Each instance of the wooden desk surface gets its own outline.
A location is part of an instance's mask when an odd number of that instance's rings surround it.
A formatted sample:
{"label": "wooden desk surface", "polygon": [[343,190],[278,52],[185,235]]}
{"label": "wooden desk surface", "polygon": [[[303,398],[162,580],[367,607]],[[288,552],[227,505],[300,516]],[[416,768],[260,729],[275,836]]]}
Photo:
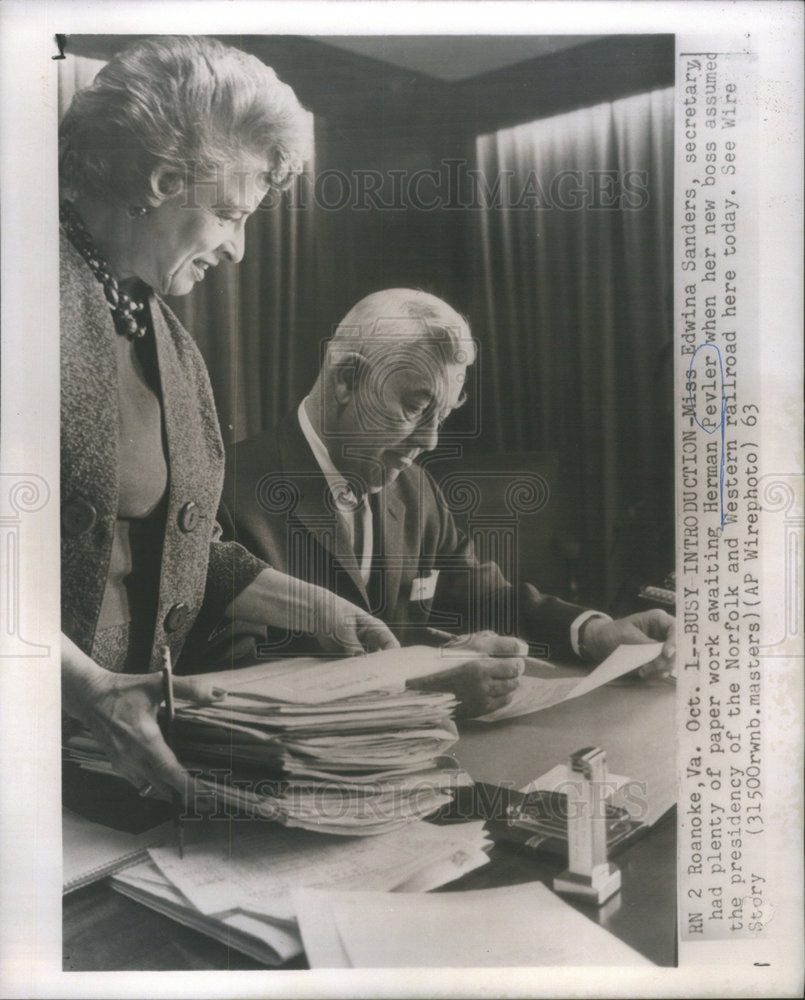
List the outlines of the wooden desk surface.
{"label": "wooden desk surface", "polygon": [[[594,744],[606,748],[613,771],[626,770],[629,776],[645,781],[656,802],[667,799],[674,780],[675,756],[673,688],[633,686],[601,688],[584,697],[534,715],[488,726],[478,723],[466,726],[455,753],[476,780],[518,788],[583,746]],[[263,967],[242,954],[186,928],[118,894],[102,881],[65,897],[63,911],[64,970],[136,970],[255,969]],[[676,962],[676,814],[672,810],[642,838],[614,858],[622,871],[623,889],[601,909],[575,903],[576,908],[656,963],[668,967]],[[487,888],[538,880],[548,883],[565,865],[559,860],[511,844],[497,844],[491,852],[490,863],[439,891]],[[299,958],[283,968],[307,969],[304,958]]]}
{"label": "wooden desk surface", "polygon": [[666,682],[645,682],[624,680],[534,714],[490,724],[465,722],[454,754],[475,780],[518,789],[560,763],[567,763],[572,753],[586,746],[598,746],[606,751],[608,770],[626,776],[635,784],[629,790],[634,801],[643,796],[646,815],[638,817],[652,825],[676,802],[676,781],[675,686]]}

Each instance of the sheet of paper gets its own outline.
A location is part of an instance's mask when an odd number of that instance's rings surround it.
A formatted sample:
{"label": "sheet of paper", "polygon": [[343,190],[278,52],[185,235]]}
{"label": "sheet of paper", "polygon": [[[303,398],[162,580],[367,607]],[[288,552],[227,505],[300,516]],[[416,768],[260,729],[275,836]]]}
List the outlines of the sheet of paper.
{"label": "sheet of paper", "polygon": [[438,828],[444,836],[443,855],[431,863],[423,865],[416,873],[394,886],[394,892],[427,892],[453,881],[469,871],[488,863],[489,857],[485,849],[492,847],[492,841],[485,831],[485,821],[481,820]]}
{"label": "sheet of paper", "polygon": [[[125,887],[137,893],[137,898],[147,905],[159,902],[194,915],[198,921],[205,919],[181,893],[169,882],[152,861],[148,860],[119,873],[111,881],[112,887],[120,891]],[[301,952],[301,941],[294,927],[276,923],[256,915],[236,911],[220,917],[220,924],[228,926],[255,937],[269,945],[285,959]]]}
{"label": "sheet of paper", "polygon": [[658,642],[637,644],[625,644],[620,646],[593,671],[582,680],[575,693],[574,697],[592,690],[650,662],[658,656],[662,648],[662,643]]}
{"label": "sheet of paper", "polygon": [[247,913],[238,912],[224,917],[223,922],[225,926],[262,941],[273,949],[276,953],[280,962],[284,962],[301,953],[303,948],[298,931],[292,928],[279,926],[257,916]]}
{"label": "sheet of paper", "polygon": [[281,926],[256,916],[238,911],[217,918],[204,916],[179,892],[170,884],[153,864],[147,861],[135,869],[130,869],[114,877],[110,883],[113,889],[182,924],[222,942],[269,965],[278,965],[301,953],[302,949],[301,939],[295,926]]}
{"label": "sheet of paper", "polygon": [[532,713],[552,706],[572,697],[574,689],[578,684],[579,678],[566,678],[548,679],[522,676],[510,703],[495,711],[479,717],[476,721],[489,723]]}
{"label": "sheet of paper", "polygon": [[375,652],[369,655],[329,660],[311,657],[262,663],[255,666],[206,674],[205,680],[228,691],[252,698],[315,704],[352,697],[375,691],[394,692],[403,691],[407,680],[446,671],[478,657],[478,653],[447,647],[412,646]]}
{"label": "sheet of paper", "polygon": [[188,723],[227,725],[231,722],[250,728],[256,728],[275,737],[285,732],[302,731],[306,734],[337,725],[339,729],[350,728],[392,728],[397,721],[407,723],[413,711],[421,719],[435,722],[449,715],[457,700],[448,694],[438,696],[419,694],[411,699],[401,695],[390,695],[382,699],[354,699],[348,702],[326,703],[320,706],[305,706],[249,700],[232,694],[225,702],[197,707],[183,706],[181,720],[185,728],[189,728]]}
{"label": "sheet of paper", "polygon": [[259,717],[258,722],[270,718],[282,724],[294,725],[302,719],[335,716],[340,718],[346,715],[353,716],[368,715],[374,717],[378,711],[387,711],[404,715],[410,709],[420,710],[423,706],[433,710],[448,708],[456,699],[449,693],[408,689],[393,695],[383,694],[378,696],[369,693],[320,704],[299,704],[279,702],[268,705],[253,700],[237,691],[231,691],[225,702],[215,702],[216,707],[223,705],[239,714]]}
{"label": "sheet of paper", "polygon": [[339,892],[301,890],[295,897],[303,942],[311,967],[317,967],[323,952],[327,960],[345,956],[352,968],[447,967],[620,966],[653,965],[650,961],[568,905],[540,882],[478,891],[434,894]]}
{"label": "sheet of paper", "polygon": [[430,816],[440,808],[449,804],[453,800],[448,795],[437,795],[426,799],[424,805],[417,800],[406,804],[404,812],[400,816],[401,810],[396,810],[391,819],[386,811],[378,821],[364,815],[357,819],[349,818],[343,821],[313,817],[290,817],[287,826],[345,837],[353,837],[357,834],[363,837],[372,837],[408,828],[412,821]]}
{"label": "sheet of paper", "polygon": [[591,673],[582,677],[568,678],[546,678],[525,676],[520,678],[520,683],[511,702],[498,710],[479,717],[477,721],[490,723],[536,712],[587,693],[653,660],[662,648],[662,644],[658,642],[641,644],[621,645]]}
{"label": "sheet of paper", "polygon": [[469,849],[459,848],[448,858],[440,859],[425,867],[401,884],[395,887],[395,892],[408,892],[425,893],[456,880],[465,874],[488,863],[489,857],[485,850],[479,848]]}
{"label": "sheet of paper", "polygon": [[[306,928],[305,943],[308,960],[311,968],[350,968],[348,956],[342,945],[335,922],[321,912],[320,896],[329,894],[311,890],[304,890],[293,893],[298,923]],[[425,892],[457,877],[488,861],[488,857],[482,851],[476,850],[467,853],[460,872],[456,873],[456,858],[431,866],[396,888],[395,892]],[[476,824],[463,824],[455,830],[460,830],[475,833],[472,829]]]}
{"label": "sheet of paper", "polygon": [[325,890],[300,889],[293,892],[293,903],[308,964],[311,969],[348,969],[352,967],[349,956],[343,946],[333,914],[321,908],[327,906],[333,894]]}
{"label": "sheet of paper", "polygon": [[[187,843],[184,858],[180,860],[175,850],[157,847],[149,854],[162,873],[200,912],[209,915],[237,909],[292,920],[291,890],[298,886],[336,885],[347,888],[353,885],[360,888],[391,889],[429,863],[443,857],[451,843],[449,830],[420,822],[409,823],[402,829],[375,837],[342,838],[290,830],[275,824],[234,822],[218,832],[207,823],[207,833],[196,841]],[[328,822],[337,823],[339,817],[333,816]]]}

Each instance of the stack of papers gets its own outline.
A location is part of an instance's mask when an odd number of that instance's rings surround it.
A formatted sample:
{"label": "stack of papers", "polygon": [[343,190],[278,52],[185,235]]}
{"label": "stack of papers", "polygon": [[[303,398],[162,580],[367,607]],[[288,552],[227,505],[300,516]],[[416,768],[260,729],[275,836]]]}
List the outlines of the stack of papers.
{"label": "stack of papers", "polygon": [[208,935],[268,965],[283,964],[303,951],[293,893],[301,887],[336,888],[340,891],[426,892],[486,863],[489,844],[481,822],[439,828],[421,821],[373,838],[334,838],[304,831],[290,831],[278,825],[254,820],[224,823],[212,819],[189,826],[184,858],[180,860],[174,847],[150,848],[148,859],[115,875],[110,884],[118,891],[182,923]]}
{"label": "stack of papers", "polygon": [[318,706],[274,704],[240,691],[210,706],[179,705],[177,712],[177,748],[184,765],[202,771],[202,781],[213,796],[230,810],[279,820],[293,826],[330,833],[375,835],[426,816],[450,800],[450,789],[466,778],[451,758],[441,759],[459,737],[451,716],[456,703],[452,695],[435,693],[367,694]]}
{"label": "stack of papers", "polygon": [[[187,768],[201,773],[201,784],[229,814],[269,818],[290,826],[334,834],[377,835],[429,815],[451,800],[451,789],[470,780],[446,754],[459,737],[452,715],[457,704],[453,694],[406,689],[408,679],[449,670],[479,654],[427,647],[412,647],[335,661],[307,658],[271,662],[205,675],[210,684],[228,691],[225,698],[205,706],[176,700],[176,753]],[[103,770],[110,767],[92,738],[81,734],[70,739],[65,754],[88,769]]]}
{"label": "stack of papers", "polygon": [[606,966],[653,965],[648,959],[572,908],[539,882],[501,888],[431,895],[415,894],[400,896],[367,891],[348,893],[308,888],[298,890],[293,899],[310,968],[328,968]]}

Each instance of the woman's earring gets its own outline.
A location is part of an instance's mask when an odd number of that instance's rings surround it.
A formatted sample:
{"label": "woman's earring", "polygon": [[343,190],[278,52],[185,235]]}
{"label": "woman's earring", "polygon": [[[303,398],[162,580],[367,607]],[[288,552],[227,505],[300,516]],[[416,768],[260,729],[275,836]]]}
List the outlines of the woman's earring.
{"label": "woman's earring", "polygon": [[128,206],[128,213],[131,218],[140,218],[147,214],[148,208],[144,206]]}

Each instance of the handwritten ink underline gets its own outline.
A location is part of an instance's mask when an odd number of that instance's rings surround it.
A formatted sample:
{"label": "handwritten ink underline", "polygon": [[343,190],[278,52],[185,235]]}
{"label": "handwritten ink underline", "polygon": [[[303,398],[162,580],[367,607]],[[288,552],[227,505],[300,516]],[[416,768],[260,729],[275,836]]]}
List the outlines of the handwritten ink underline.
{"label": "handwritten ink underline", "polygon": [[[721,352],[715,344],[708,343],[699,345],[692,355],[688,373],[688,386],[689,398],[695,423],[708,434],[713,434],[719,429],[721,443],[719,465],[719,492],[720,526],[723,532],[725,519],[723,496],[725,457],[725,433],[727,404],[724,391],[724,373]],[[691,376],[695,359],[699,351],[705,349],[712,349],[717,354],[720,376],[720,393],[721,397],[720,420],[718,424],[711,428],[706,426],[698,419],[693,394]]]}

